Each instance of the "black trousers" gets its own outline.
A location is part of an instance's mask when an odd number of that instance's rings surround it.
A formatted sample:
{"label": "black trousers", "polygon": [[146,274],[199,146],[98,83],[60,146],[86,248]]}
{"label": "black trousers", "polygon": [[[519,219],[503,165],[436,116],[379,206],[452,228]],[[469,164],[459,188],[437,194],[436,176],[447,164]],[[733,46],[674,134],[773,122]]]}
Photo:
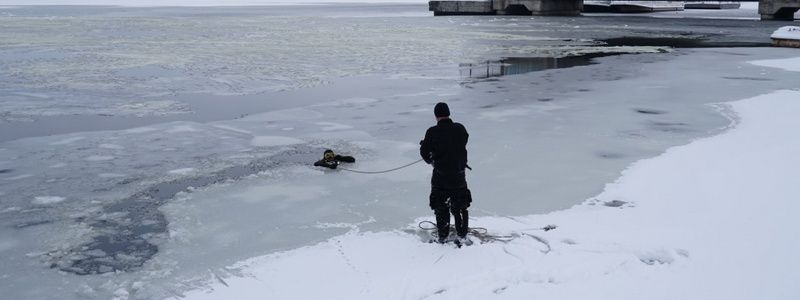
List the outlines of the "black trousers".
{"label": "black trousers", "polygon": [[433,186],[430,196],[430,207],[434,210],[436,221],[437,230],[440,240],[449,236],[450,228],[450,213],[454,216],[456,232],[459,237],[465,237],[468,230],[468,211],[467,209],[470,205],[472,200],[470,191],[466,186],[461,188],[451,189],[437,188],[439,187]]}

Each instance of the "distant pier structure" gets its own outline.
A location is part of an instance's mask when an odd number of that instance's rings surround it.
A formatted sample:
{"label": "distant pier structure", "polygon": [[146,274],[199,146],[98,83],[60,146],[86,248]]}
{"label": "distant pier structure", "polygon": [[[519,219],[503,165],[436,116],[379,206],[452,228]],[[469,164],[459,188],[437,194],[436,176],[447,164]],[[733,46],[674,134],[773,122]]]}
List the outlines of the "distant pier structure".
{"label": "distant pier structure", "polygon": [[800,0],[759,0],[759,13],[761,17],[761,20],[787,20],[789,21],[794,20],[794,15],[800,8]]}
{"label": "distant pier structure", "polygon": [[449,15],[549,15],[570,16],[579,15],[583,7],[583,0],[489,0],[485,1],[445,0],[433,0],[429,2],[429,10],[434,12],[434,16]]}
{"label": "distant pier structure", "polygon": [[[429,5],[429,10],[434,12],[434,16],[453,15],[542,15],[571,16],[580,15],[584,8],[584,0],[430,0]],[[800,0],[758,0],[761,20],[794,20],[794,15],[800,8]],[[683,10],[684,6],[682,1],[679,9],[674,9],[673,1],[636,0],[632,1],[590,0],[590,5],[587,5],[588,11],[593,11],[600,4],[623,7],[632,5],[641,8],[652,8],[648,10],[639,9],[632,12],[678,10]],[[745,0],[742,1],[707,1],[710,3],[696,3],[699,1],[686,1],[687,8],[738,8],[738,2],[750,2],[754,0]],[[666,3],[670,5],[662,5],[658,3]]]}

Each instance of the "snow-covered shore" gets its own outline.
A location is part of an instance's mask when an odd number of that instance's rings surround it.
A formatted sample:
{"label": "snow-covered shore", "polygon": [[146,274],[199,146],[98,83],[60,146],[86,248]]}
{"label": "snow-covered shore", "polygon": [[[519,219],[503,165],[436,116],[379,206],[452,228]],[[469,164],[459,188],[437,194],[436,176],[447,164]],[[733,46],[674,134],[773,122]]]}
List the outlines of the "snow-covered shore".
{"label": "snow-covered shore", "polygon": [[[733,127],[724,133],[670,149],[661,156],[640,161],[630,166],[616,182],[607,185],[604,192],[570,209],[547,214],[518,217],[483,217],[472,220],[471,226],[488,228],[491,234],[519,236],[510,242],[478,244],[462,249],[420,242],[419,237],[406,231],[380,232],[351,232],[316,245],[250,259],[229,267],[242,276],[226,277],[211,275],[208,287],[186,293],[186,299],[614,299],[797,299],[800,295],[795,275],[800,267],[800,259],[794,253],[800,246],[800,226],[795,215],[800,208],[796,195],[800,194],[797,172],[800,166],[800,134],[796,130],[800,125],[800,90],[783,90],[719,106],[731,117]],[[548,224],[558,224],[557,230],[546,232],[536,229]]]}

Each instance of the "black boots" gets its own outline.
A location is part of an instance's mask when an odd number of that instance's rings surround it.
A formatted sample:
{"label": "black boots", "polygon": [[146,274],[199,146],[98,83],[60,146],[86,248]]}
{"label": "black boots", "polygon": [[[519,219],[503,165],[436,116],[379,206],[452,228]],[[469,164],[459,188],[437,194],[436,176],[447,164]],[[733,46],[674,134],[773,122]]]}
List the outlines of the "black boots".
{"label": "black boots", "polygon": [[450,229],[450,215],[447,209],[439,209],[435,210],[436,223],[438,236],[438,241],[443,244],[449,235]]}
{"label": "black boots", "polygon": [[454,209],[451,211],[444,209],[440,209],[435,211],[437,229],[439,242],[442,243],[446,240],[450,233],[450,212],[454,216],[456,233],[460,239],[465,238],[468,232],[469,224],[468,217],[468,212],[466,208]]}
{"label": "black boots", "polygon": [[456,210],[455,208],[452,212],[455,222],[455,226],[456,232],[459,238],[465,238],[467,234],[468,228],[468,212],[466,208]]}
{"label": "black boots", "polygon": [[467,208],[469,207],[472,199],[469,189],[463,188],[452,190],[432,188],[430,199],[430,206],[434,211],[439,242],[445,242],[450,233],[450,214],[454,215],[456,233],[460,239],[465,239],[469,229],[468,214]]}

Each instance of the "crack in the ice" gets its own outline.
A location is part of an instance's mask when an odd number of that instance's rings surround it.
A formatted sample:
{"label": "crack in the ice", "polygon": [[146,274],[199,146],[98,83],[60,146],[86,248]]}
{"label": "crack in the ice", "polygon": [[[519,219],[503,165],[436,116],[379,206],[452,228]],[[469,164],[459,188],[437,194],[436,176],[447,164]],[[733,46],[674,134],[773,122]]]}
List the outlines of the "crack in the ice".
{"label": "crack in the ice", "polygon": [[[159,251],[157,243],[167,238],[167,228],[168,222],[159,208],[180,192],[186,191],[190,187],[201,187],[238,179],[267,170],[294,164],[304,164],[314,160],[321,150],[310,146],[301,146],[293,150],[285,151],[270,157],[253,161],[246,165],[233,166],[211,174],[159,183],[118,202],[105,206],[96,219],[79,218],[77,222],[84,222],[95,232],[99,233],[86,242],[65,251],[53,251],[47,255],[51,261],[51,267],[67,272],[82,275],[98,274],[121,271],[126,272],[140,268]],[[101,219],[101,216],[116,215],[116,218]],[[86,254],[94,252],[106,254],[102,256]]]}
{"label": "crack in the ice", "polygon": [[209,269],[209,272],[214,276],[216,280],[222,284],[227,287],[230,287],[226,281],[220,276],[215,272],[213,270]]}

